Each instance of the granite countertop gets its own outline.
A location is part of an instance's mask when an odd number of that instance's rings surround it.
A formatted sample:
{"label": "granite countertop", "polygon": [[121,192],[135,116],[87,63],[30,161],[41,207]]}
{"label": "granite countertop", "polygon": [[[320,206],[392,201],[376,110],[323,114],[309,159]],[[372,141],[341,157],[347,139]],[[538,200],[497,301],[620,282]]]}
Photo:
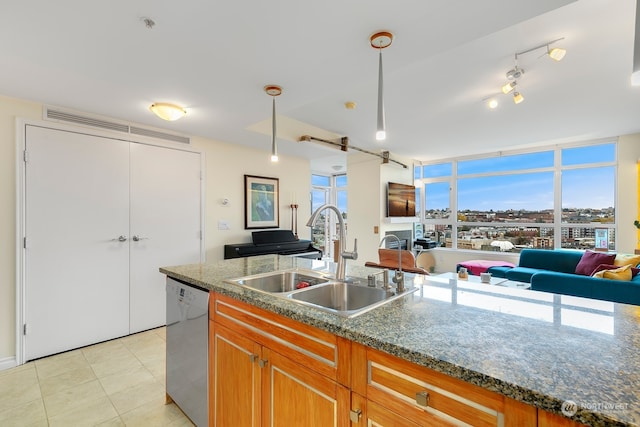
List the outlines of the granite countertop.
{"label": "granite countertop", "polygon": [[[577,412],[569,418],[591,426],[640,426],[640,307],[519,289],[443,279],[432,276],[406,275],[407,285],[417,287],[418,291],[353,318],[345,318],[284,299],[229,283],[223,280],[272,271],[297,268],[323,271],[335,269],[335,264],[301,258],[267,255],[209,263],[160,268],[162,273],[205,289],[214,291],[280,314],[407,360],[557,414],[572,407],[564,403],[577,403]],[[347,263],[347,276],[362,277],[381,271]]]}

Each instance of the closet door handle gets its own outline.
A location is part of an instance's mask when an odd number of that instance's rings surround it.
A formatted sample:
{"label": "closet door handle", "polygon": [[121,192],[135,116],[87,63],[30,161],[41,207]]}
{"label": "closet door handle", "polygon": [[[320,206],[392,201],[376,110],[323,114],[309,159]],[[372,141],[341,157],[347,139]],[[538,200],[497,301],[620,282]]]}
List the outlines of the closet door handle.
{"label": "closet door handle", "polygon": [[147,240],[150,238],[145,237],[141,237],[137,235],[134,235],[132,238],[132,240],[138,242],[136,241]]}
{"label": "closet door handle", "polygon": [[117,238],[111,239],[111,241],[114,241],[123,242],[127,241],[127,237],[123,235],[121,235]]}

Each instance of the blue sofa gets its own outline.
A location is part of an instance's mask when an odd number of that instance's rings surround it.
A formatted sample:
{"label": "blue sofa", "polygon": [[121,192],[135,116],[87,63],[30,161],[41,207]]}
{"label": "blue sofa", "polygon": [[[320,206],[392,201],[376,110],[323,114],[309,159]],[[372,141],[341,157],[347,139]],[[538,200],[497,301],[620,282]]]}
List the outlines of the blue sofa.
{"label": "blue sofa", "polygon": [[631,281],[622,281],[597,278],[583,275],[575,274],[575,270],[584,252],[575,250],[561,249],[550,250],[532,249],[523,249],[517,266],[513,268],[505,267],[491,267],[487,270],[495,277],[506,278],[510,280],[530,283],[533,290],[576,296],[629,304],[640,305],[640,274],[633,277]]}

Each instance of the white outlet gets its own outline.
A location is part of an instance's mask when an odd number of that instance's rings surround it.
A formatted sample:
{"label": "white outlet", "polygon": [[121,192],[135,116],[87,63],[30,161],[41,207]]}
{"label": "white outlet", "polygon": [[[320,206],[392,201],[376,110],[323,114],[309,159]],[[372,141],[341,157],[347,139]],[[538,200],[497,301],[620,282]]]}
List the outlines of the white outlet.
{"label": "white outlet", "polygon": [[230,230],[230,226],[228,221],[224,220],[219,220],[218,223],[218,230]]}

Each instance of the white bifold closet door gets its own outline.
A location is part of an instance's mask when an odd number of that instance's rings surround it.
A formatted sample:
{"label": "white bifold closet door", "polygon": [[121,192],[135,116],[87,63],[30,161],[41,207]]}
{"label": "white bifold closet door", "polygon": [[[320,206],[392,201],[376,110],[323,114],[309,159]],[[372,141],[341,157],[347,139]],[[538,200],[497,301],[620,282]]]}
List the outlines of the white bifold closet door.
{"label": "white bifold closet door", "polygon": [[164,276],[157,270],[162,266],[201,262],[201,157],[198,153],[28,125],[26,129],[25,202],[26,247],[25,251],[24,316],[27,331],[24,337],[25,361],[164,325],[166,292]]}
{"label": "white bifold closet door", "polygon": [[26,126],[27,159],[25,178],[25,222],[26,236],[24,293],[26,333],[24,337],[25,361],[128,334],[129,330],[129,241],[119,241],[119,237],[127,238],[129,233],[129,143],[76,133]]}

